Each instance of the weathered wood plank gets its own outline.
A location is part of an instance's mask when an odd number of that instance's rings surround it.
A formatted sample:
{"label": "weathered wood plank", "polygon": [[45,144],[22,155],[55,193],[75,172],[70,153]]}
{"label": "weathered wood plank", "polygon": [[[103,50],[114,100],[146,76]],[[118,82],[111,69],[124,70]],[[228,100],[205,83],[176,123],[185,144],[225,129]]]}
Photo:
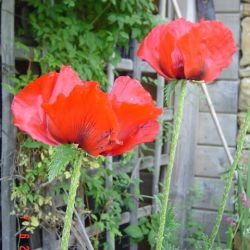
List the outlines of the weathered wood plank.
{"label": "weathered wood plank", "polygon": [[[196,209],[192,209],[191,213],[190,214],[190,219],[195,221],[199,222],[202,227],[203,227],[205,234],[210,235],[212,231],[212,229],[214,225],[216,216],[216,212],[212,211],[200,210]],[[226,242],[226,234],[225,234],[228,228],[228,224],[226,221],[227,216],[226,213],[223,217],[219,232],[219,238],[222,243]]]}
{"label": "weathered wood plank", "polygon": [[[220,179],[216,179],[199,177],[194,177],[194,189],[200,193],[201,193],[201,197],[197,197],[197,200],[194,201],[192,205],[193,208],[217,210],[223,194],[225,183],[225,181]],[[226,208],[227,211],[231,211],[233,210],[233,206],[232,201],[229,199],[227,203]],[[233,187],[231,187],[231,191],[229,197],[230,197],[232,197],[233,193]]]}
{"label": "weathered wood plank", "polygon": [[54,232],[50,229],[43,229],[42,234],[42,243],[43,247],[42,249],[44,250],[59,249],[59,245],[60,245],[56,240],[57,237],[56,236],[55,232]]}
{"label": "weathered wood plank", "polygon": [[[162,144],[163,126],[162,128],[163,120],[163,115],[161,115],[159,119],[160,128],[159,131],[158,138],[156,138],[155,146],[154,151],[154,172],[153,181],[152,194],[155,195],[159,193],[159,184],[160,176],[161,164]],[[165,81],[162,77],[158,76],[158,83],[159,83],[157,87],[157,106],[163,108],[164,104],[164,85]],[[155,212],[157,211],[157,207],[155,201],[153,201],[153,212]]]}
{"label": "weathered wood plank", "polygon": [[[222,144],[220,138],[216,129],[210,113],[199,112],[199,125],[197,133],[198,133],[198,136],[197,140],[198,144],[216,145],[221,146]],[[237,115],[235,114],[218,114],[218,119],[223,129],[225,136],[229,146],[233,146],[233,148],[236,144],[237,126]]]}
{"label": "weathered wood plank", "polygon": [[[161,168],[161,160],[162,148],[163,122],[163,115],[161,115],[158,120],[159,120],[159,125],[160,125],[158,137],[156,139],[154,151],[154,170],[152,192],[153,195],[157,195],[159,192],[159,184]],[[157,77],[158,82],[157,89],[157,94],[156,98],[157,106],[163,108],[164,104],[164,91],[165,79],[159,75]],[[160,0],[159,3],[159,14],[161,18],[165,18],[166,17],[166,13],[167,1],[165,0]],[[157,212],[157,205],[154,199],[153,201],[153,213]]]}
{"label": "weathered wood plank", "polygon": [[[152,206],[150,205],[146,205],[148,206],[140,207],[138,210],[138,218],[145,217],[145,216],[149,216],[151,214]],[[121,220],[119,221],[119,225],[122,225],[127,224],[130,220],[131,215],[130,212],[124,212],[121,216]],[[93,227],[94,226],[90,226],[86,228],[86,230],[89,236],[91,236],[95,235],[95,231]],[[101,233],[100,230],[99,233]]]}
{"label": "weathered wood plank", "polygon": [[[181,225],[181,229],[178,236],[180,239],[180,248],[183,248],[184,241],[184,237],[186,233],[186,218],[187,214],[184,208],[189,208],[188,200],[189,198],[189,188],[192,182],[193,176],[193,167],[194,155],[196,140],[196,130],[198,123],[199,104],[198,91],[198,86],[192,84],[188,84],[187,91],[184,104],[184,108],[182,120],[182,124],[179,138],[177,146],[174,167],[172,175],[171,191],[170,195],[172,203],[175,208],[175,214]],[[195,1],[185,0],[179,1],[180,6],[185,5],[188,7],[181,11],[183,16],[188,20],[194,22],[196,15],[196,10]],[[177,112],[178,102],[178,98],[175,98],[175,105],[174,103],[175,112]],[[179,93],[177,89],[177,94]]]}
{"label": "weathered wood plank", "polygon": [[[221,21],[228,27],[229,27],[233,34],[236,43],[239,47],[240,41],[240,14],[238,13],[217,13],[216,15],[216,19]],[[238,79],[239,71],[239,52],[237,52],[233,57],[232,62],[228,68],[224,69],[218,78],[219,79],[229,79],[236,80]],[[227,4],[230,5],[229,1],[227,1],[224,5],[226,8]]]}
{"label": "weathered wood plank", "polygon": [[215,10],[217,12],[239,12],[240,10],[240,1],[238,0],[232,0],[228,1],[222,0],[214,0]]}
{"label": "weathered wood plank", "polygon": [[115,70],[122,71],[132,71],[133,69],[133,61],[131,59],[127,59],[123,58],[118,63],[115,68],[117,69]]}
{"label": "weathered wood plank", "polygon": [[221,79],[226,80],[226,79],[231,80],[238,80],[239,78],[239,63],[238,65],[239,59],[239,51],[235,53],[232,59],[232,61],[229,67],[223,70],[222,72],[217,79]]}
{"label": "weathered wood plank", "polygon": [[[139,169],[140,165],[140,161],[138,151],[138,146],[135,151],[134,160],[134,164],[135,164],[132,172],[131,177],[135,182],[132,182],[130,185],[129,190],[133,198],[134,207],[130,209],[130,225],[137,225],[138,223],[138,216],[139,200],[136,194],[137,189],[140,193],[140,188],[139,183],[134,180],[139,179],[140,179],[140,171]],[[134,40],[133,42],[134,44],[135,52],[133,56],[133,77],[138,80],[140,81],[141,75],[140,65],[141,61],[136,55],[136,52],[138,48],[138,42]],[[137,250],[138,248],[138,244],[132,241],[134,240],[130,239],[130,250]]]}
{"label": "weathered wood plank", "polygon": [[[240,14],[238,13],[225,13],[221,14],[216,14],[216,19],[223,22],[232,32],[235,40],[237,44],[238,45],[239,45],[240,39]],[[229,2],[228,0],[227,3]]]}
{"label": "weathered wood plank", "polygon": [[[198,176],[211,177],[218,177],[230,167],[225,151],[223,147],[213,146],[201,145],[197,145],[196,148],[195,152],[194,171],[194,175]],[[234,148],[230,148],[230,152],[234,155],[235,149]]]}
{"label": "weathered wood plank", "polygon": [[[112,87],[114,80],[114,75],[113,71],[114,69],[112,64],[108,63],[107,71],[108,79],[108,89],[109,91]],[[112,232],[107,231],[106,234],[107,241],[111,249],[111,250],[115,250],[115,241],[114,234],[110,233]],[[113,163],[112,165],[113,160],[112,156],[107,156],[105,161],[105,165],[106,169],[110,170],[111,172],[113,169]],[[107,188],[111,188],[113,185],[113,176],[111,175],[105,177],[105,185]]]}
{"label": "weathered wood plank", "polygon": [[[15,155],[16,147],[15,143],[16,131],[12,123],[12,117],[10,107],[12,98],[9,92],[4,88],[2,88],[2,122],[1,135],[2,139],[1,144],[1,201],[2,247],[2,249],[15,250],[16,248],[16,239],[15,235],[16,229],[16,220],[15,216],[11,216],[10,213],[13,209],[13,204],[10,200],[12,178],[10,178],[15,168]],[[2,82],[12,85],[11,77],[13,77],[15,71],[14,48],[14,24],[15,0],[3,0],[1,7],[1,58]]]}
{"label": "weathered wood plank", "polygon": [[[154,164],[154,161],[152,156],[147,156],[142,159],[141,158],[140,170],[144,170],[146,169],[153,168]],[[115,162],[114,164],[113,162],[113,168],[116,173],[118,173],[127,172],[125,173],[131,172],[134,166],[129,164],[128,166],[122,166],[119,162]],[[167,164],[168,162],[168,155],[166,154],[162,154],[161,156],[160,165],[162,166]]]}
{"label": "weathered wood plank", "polygon": [[[207,84],[207,88],[209,92],[216,112],[223,113],[232,113],[236,114],[238,110],[238,97],[239,81],[217,81],[212,84]],[[201,90],[200,93],[200,106],[199,110],[203,112],[209,112],[209,108],[207,104],[207,101],[205,97],[202,92]]]}

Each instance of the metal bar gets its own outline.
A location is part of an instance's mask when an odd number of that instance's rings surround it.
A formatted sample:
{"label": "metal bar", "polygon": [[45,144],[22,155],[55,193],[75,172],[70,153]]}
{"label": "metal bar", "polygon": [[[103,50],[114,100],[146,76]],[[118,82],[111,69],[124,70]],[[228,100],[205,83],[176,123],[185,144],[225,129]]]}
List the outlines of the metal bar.
{"label": "metal bar", "polygon": [[[13,209],[13,204],[10,200],[11,188],[11,176],[13,173],[15,166],[16,135],[16,131],[12,123],[12,117],[10,109],[11,101],[12,98],[9,92],[4,88],[2,88],[2,131],[1,133],[2,139],[1,143],[2,147],[1,158],[1,200],[2,234],[2,249],[15,250],[16,248],[16,241],[15,234],[16,228],[15,217],[10,215],[10,213]],[[1,55],[2,65],[2,82],[12,85],[11,77],[13,77],[15,73],[14,44],[14,24],[15,0],[2,0],[1,15]]]}
{"label": "metal bar", "polygon": [[[201,87],[204,93],[207,100],[207,102],[209,106],[212,117],[214,121],[215,125],[220,137],[227,156],[230,163],[231,165],[233,161],[233,158],[229,150],[228,144],[226,140],[222,129],[218,120],[217,114],[216,113],[212,102],[206,85],[205,84],[201,84]],[[177,16],[180,18],[182,17],[181,13],[177,0],[172,0]]]}

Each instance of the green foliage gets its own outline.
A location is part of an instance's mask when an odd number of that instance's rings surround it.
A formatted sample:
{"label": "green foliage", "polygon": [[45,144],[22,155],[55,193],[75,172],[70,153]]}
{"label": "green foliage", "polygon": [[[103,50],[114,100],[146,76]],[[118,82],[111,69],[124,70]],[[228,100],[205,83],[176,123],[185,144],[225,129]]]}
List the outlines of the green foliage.
{"label": "green foliage", "polygon": [[[75,159],[70,154],[74,155],[76,150],[75,146],[66,145],[58,147],[50,147],[26,137],[24,134],[18,134],[18,138],[19,146],[17,154],[17,168],[15,174],[15,180],[13,180],[11,198],[15,204],[12,213],[18,216],[27,215],[32,219],[21,224],[29,231],[33,232],[38,226],[44,226],[52,228],[55,230],[63,224],[63,212],[60,207],[67,202],[69,186],[68,180],[71,175],[71,166],[67,164]],[[113,235],[122,236],[119,227],[122,212],[134,207],[132,195],[128,191],[129,187],[133,181],[127,173],[118,173],[108,170],[103,167],[104,157],[93,158],[87,155],[82,158],[81,179],[77,197],[76,198],[76,207],[86,218],[88,224],[93,226],[95,234],[92,239],[96,246],[100,245],[99,238],[100,233],[104,230],[109,230]],[[105,176],[113,176],[113,186],[109,188],[105,186]],[[130,154],[124,156],[126,164],[129,164]],[[48,180],[48,173],[50,167],[50,178]],[[141,195],[137,195],[141,200]],[[64,171],[61,171],[63,165]]]}
{"label": "green foliage", "polygon": [[64,170],[65,170],[66,166],[76,158],[76,155],[78,155],[77,147],[73,145],[66,144],[64,145],[60,145],[56,147],[55,148],[51,156],[51,159],[49,165],[49,170],[48,177],[49,181],[51,181],[57,176]]}
{"label": "green foliage", "polygon": [[[239,164],[237,170],[237,176],[238,176],[236,185],[237,189],[234,200],[235,202],[235,213],[232,217],[232,221],[234,222],[235,226],[230,226],[227,233],[227,245],[231,247],[236,236],[240,238],[240,249],[247,249],[249,245],[250,239],[250,210],[249,212],[250,203],[250,153],[249,153],[247,162]],[[241,195],[245,196],[246,201],[245,202]]]}
{"label": "green foliage", "polygon": [[[132,240],[133,242],[137,243],[141,241],[145,238],[147,238],[147,240],[152,248],[154,249],[154,248],[156,244],[156,238],[159,227],[159,214],[157,213],[148,217],[144,217],[140,218],[138,224],[132,225],[127,226],[124,231]],[[177,247],[178,243],[176,236],[176,234],[178,231],[179,224],[176,221],[172,208],[169,208],[167,214],[167,218],[168,218],[164,233],[164,242],[163,246],[164,246],[163,250],[178,250],[179,248]]]}
{"label": "green foliage", "polygon": [[172,100],[173,94],[179,81],[177,80],[171,80],[173,81],[169,81],[168,84],[167,83],[164,87],[164,93],[165,101],[167,105],[167,106],[171,106],[172,102]]}
{"label": "green foliage", "polygon": [[96,80],[103,84],[107,82],[105,71],[105,65],[110,59],[113,64],[117,63],[120,56],[117,48],[124,47],[128,49],[129,42],[131,38],[141,40],[154,25],[159,22],[159,18],[154,17],[155,6],[152,0],[116,0],[108,1],[104,0],[98,1],[87,0],[75,1],[71,0],[59,1],[52,1],[26,0],[33,10],[29,17],[34,40],[38,43],[37,53],[41,58],[37,58],[41,64],[43,73],[59,68],[63,63],[72,66],[79,74],[82,79],[89,80]]}
{"label": "green foliage", "polygon": [[[107,81],[105,69],[108,61],[115,65],[119,60],[121,48],[128,51],[131,38],[141,40],[154,25],[160,22],[159,18],[154,16],[155,9],[154,0],[102,0],[98,1],[86,0],[77,1],[73,0],[52,1],[26,0],[33,12],[29,15],[29,30],[18,30],[19,34],[27,36],[35,41],[33,55],[27,46],[17,41],[15,46],[30,55],[27,73],[13,77],[14,86],[4,85],[10,93],[15,94],[38,76],[32,74],[32,62],[38,62],[41,67],[42,74],[52,70],[58,70],[63,63],[72,66],[84,80],[98,80],[104,88]],[[75,148],[68,145],[60,146],[56,149],[45,145],[19,134],[18,141],[17,168],[15,172],[16,179],[13,181],[11,197],[15,204],[13,214],[18,215],[28,215],[31,219],[22,223],[28,230],[33,231],[36,227],[41,226],[49,227],[55,230],[62,226],[64,209],[60,208],[67,200],[67,195],[69,188],[69,179],[71,175],[71,168],[69,163],[72,162]],[[86,155],[83,159],[83,167],[81,171],[81,181],[76,200],[77,211],[86,217],[86,224],[94,227],[95,234],[92,238],[96,249],[100,245],[99,238],[102,231],[107,230],[115,236],[122,236],[119,227],[122,212],[134,207],[133,198],[128,190],[132,183],[138,184],[138,180],[132,180],[128,174],[108,170],[103,167],[104,157],[94,159]],[[156,218],[148,217],[147,222],[142,220],[137,229],[133,228],[127,231],[137,230],[137,239],[148,235],[150,242],[154,242],[157,225]],[[134,156],[133,152],[123,156],[121,162],[122,167],[130,164]],[[105,186],[105,176],[113,176],[113,186],[110,188]],[[136,198],[143,199],[137,191]],[[150,226],[152,221],[154,229]]]}

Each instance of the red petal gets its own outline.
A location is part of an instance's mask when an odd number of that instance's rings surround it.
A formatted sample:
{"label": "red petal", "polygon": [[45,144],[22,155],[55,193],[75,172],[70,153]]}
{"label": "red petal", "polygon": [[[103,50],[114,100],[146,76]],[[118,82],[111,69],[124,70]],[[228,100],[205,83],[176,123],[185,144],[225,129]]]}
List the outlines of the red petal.
{"label": "red petal", "polygon": [[152,103],[152,98],[150,94],[143,88],[139,81],[136,80],[127,76],[119,76],[115,81],[111,91],[109,95],[109,99],[113,102],[124,102],[134,104],[139,104]]}
{"label": "red petal", "polygon": [[50,145],[55,145],[59,143],[52,137],[48,131],[45,117],[45,113],[41,105],[44,103],[50,103],[54,102],[59,94],[63,94],[67,96],[76,85],[84,85],[75,72],[68,66],[62,66],[60,73],[52,72],[48,74],[42,76],[30,83],[14,97],[11,108],[14,116],[14,124],[22,130],[28,133],[32,138],[43,142]]}
{"label": "red petal", "polygon": [[203,80],[206,82],[214,80],[220,74],[222,70],[230,64],[232,57],[233,53],[237,50],[230,30],[224,26],[222,22],[214,21],[201,21],[200,23],[196,24],[190,32],[186,35],[179,39],[178,46],[183,56],[185,73],[185,78],[188,79],[199,80]]}
{"label": "red petal", "polygon": [[189,22],[182,18],[181,18],[166,24],[162,24],[155,27],[146,37],[140,46],[137,55],[142,59],[146,61],[161,75],[167,79],[172,78],[180,78],[183,74],[183,66],[182,57],[176,45],[176,41],[190,30],[193,24]]}
{"label": "red petal", "polygon": [[180,52],[179,48],[178,48],[176,43],[177,41],[175,37],[169,32],[168,32],[164,35],[160,48],[160,66],[163,72],[164,72],[171,78],[179,79],[183,79],[184,77],[184,66],[182,54]]}
{"label": "red petal", "polygon": [[116,155],[121,154],[127,152],[132,149],[137,145],[143,143],[153,141],[157,135],[158,131],[158,123],[156,119],[160,115],[162,111],[150,104],[141,105],[124,103],[120,104],[118,103],[113,105],[113,109],[117,117],[120,127],[120,132],[118,135],[118,139],[123,142],[122,146],[117,144],[113,146],[111,150],[103,152],[104,155]]}
{"label": "red petal", "polygon": [[50,103],[56,102],[55,101],[56,99],[59,94],[64,94],[62,95],[68,96],[75,86],[84,84],[78,76],[77,74],[71,67],[67,66],[62,66],[59,74],[57,79],[52,93],[51,92]]}
{"label": "red petal", "polygon": [[109,96],[109,98],[112,104],[112,107],[117,117],[118,122],[120,127],[120,131],[118,135],[118,139],[124,143],[122,144],[117,144],[112,147],[112,149],[104,152],[101,154],[108,155],[116,155],[121,154],[130,150],[138,144],[146,142],[153,141],[158,133],[158,126],[157,117],[161,114],[162,110],[156,107],[150,95],[141,85],[138,81],[129,77],[120,77],[116,79],[116,80]]}
{"label": "red petal", "polygon": [[137,56],[143,60],[144,60],[153,68],[157,71],[157,73],[161,75],[167,79],[170,77],[163,71],[162,70],[160,66],[160,53],[159,51],[161,39],[163,33],[167,26],[167,24],[161,24],[152,29],[149,34],[148,34],[140,45],[140,46],[137,52]]}
{"label": "red petal", "polygon": [[116,139],[116,135],[118,131],[118,127],[115,115],[108,100],[108,96],[100,90],[95,82],[88,82],[83,86],[76,86],[72,91],[69,96],[59,95],[55,103],[51,104],[44,104],[43,107],[48,117],[48,127],[50,132],[56,139],[62,143],[76,143],[90,154],[94,156],[99,155],[102,151],[111,149],[111,145]]}
{"label": "red petal", "polygon": [[14,117],[13,122],[20,130],[24,131],[29,134],[32,138],[43,142],[50,145],[57,145],[57,140],[53,139],[47,130],[47,128],[44,110],[42,109],[41,105],[44,101],[48,102],[49,100],[55,84],[55,82],[59,74],[55,72],[49,72],[51,73],[42,76],[30,83],[14,97],[11,107],[12,112]]}
{"label": "red petal", "polygon": [[202,21],[198,24],[198,28],[201,34],[201,38],[202,38],[201,42],[206,46],[207,50],[205,61],[205,73],[203,79],[205,82],[211,81],[218,77],[222,70],[230,65],[233,55],[237,50],[235,42],[232,33],[222,22],[218,21]]}
{"label": "red petal", "polygon": [[198,28],[193,27],[193,29],[188,33],[177,41],[177,45],[182,55],[184,68],[184,74],[182,78],[184,79],[195,80],[200,80],[201,78],[204,74],[204,70],[205,60],[204,55],[206,52],[206,47],[201,42],[200,32],[196,29]]}

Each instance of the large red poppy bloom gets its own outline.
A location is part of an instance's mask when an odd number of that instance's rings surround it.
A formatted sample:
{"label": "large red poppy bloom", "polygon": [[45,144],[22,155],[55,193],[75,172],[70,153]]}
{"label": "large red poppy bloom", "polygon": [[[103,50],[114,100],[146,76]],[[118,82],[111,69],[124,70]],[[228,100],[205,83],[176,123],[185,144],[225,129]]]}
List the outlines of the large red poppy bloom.
{"label": "large red poppy bloom", "polygon": [[77,74],[68,66],[63,66],[60,73],[52,72],[42,76],[30,83],[14,97],[11,108],[14,116],[13,123],[21,130],[26,132],[33,138],[46,144],[53,145],[73,143],[77,144],[91,155],[95,156],[100,154],[107,155],[117,155],[128,151],[138,144],[154,140],[158,132],[158,126],[157,117],[163,111],[154,105],[151,97],[147,91],[143,89],[139,82],[128,77],[118,77],[110,94],[105,93],[101,91],[97,82],[89,81],[81,81]]}
{"label": "large red poppy bloom", "polygon": [[231,32],[222,22],[216,21],[207,21],[203,20],[198,23],[192,23],[181,18],[166,24],[161,24],[152,29],[141,44],[137,53],[138,57],[146,61],[161,75],[168,80],[169,79],[178,79],[201,80],[208,82],[213,81],[221,72],[225,68],[231,63],[232,56],[236,50],[236,46]]}

